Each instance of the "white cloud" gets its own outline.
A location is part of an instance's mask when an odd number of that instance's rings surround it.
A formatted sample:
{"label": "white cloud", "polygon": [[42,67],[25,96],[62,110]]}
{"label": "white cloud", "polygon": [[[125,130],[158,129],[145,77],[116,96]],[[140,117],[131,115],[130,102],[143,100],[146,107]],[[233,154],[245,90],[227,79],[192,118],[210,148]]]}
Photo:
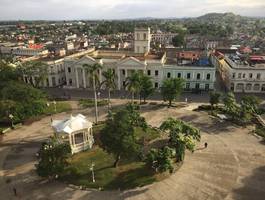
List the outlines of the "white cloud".
{"label": "white cloud", "polygon": [[210,12],[234,12],[237,14],[252,16],[258,16],[262,15],[265,16],[265,0],[194,0],[0,0],[0,20],[15,19],[70,19],[74,18],[83,19],[108,18],[118,18],[151,17],[179,17],[198,16]]}

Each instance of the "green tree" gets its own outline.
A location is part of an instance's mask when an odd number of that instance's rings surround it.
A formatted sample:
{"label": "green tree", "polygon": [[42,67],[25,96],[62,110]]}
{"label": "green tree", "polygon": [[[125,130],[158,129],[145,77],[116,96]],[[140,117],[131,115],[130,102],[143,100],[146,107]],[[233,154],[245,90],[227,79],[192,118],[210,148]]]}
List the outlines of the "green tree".
{"label": "green tree", "polygon": [[114,154],[116,158],[114,163],[114,167],[117,167],[119,162],[121,158],[126,157],[133,157],[139,154],[140,150],[140,146],[137,141],[135,135],[134,131],[134,127],[139,125],[143,125],[144,118],[140,118],[140,115],[134,109],[132,104],[130,107],[121,110],[114,114],[111,113],[108,118],[105,128],[102,131],[100,137],[102,144],[103,149],[109,153]]}
{"label": "green tree", "polygon": [[239,111],[239,107],[236,101],[234,94],[231,92],[229,92],[224,98],[223,100],[225,108],[227,113],[231,115],[233,119],[238,116]]}
{"label": "green tree", "polygon": [[185,43],[185,34],[181,32],[179,34],[175,36],[172,40],[172,42],[175,47],[179,47],[184,45]]}
{"label": "green tree", "polygon": [[200,131],[196,128],[180,120],[172,119],[174,118],[170,118],[165,121],[164,121],[160,127],[161,130],[169,133],[169,141],[170,145],[176,149],[176,153],[177,161],[179,162],[184,160],[185,153],[185,149],[187,149],[191,151],[194,151],[195,145],[195,140],[200,141],[201,136],[200,135]]}
{"label": "green tree", "polygon": [[84,71],[85,70],[87,70],[91,79],[93,87],[94,94],[95,110],[95,121],[97,124],[98,120],[98,114],[97,97],[97,85],[99,85],[99,80],[98,71],[102,69],[102,66],[101,65],[96,63],[96,64],[91,65],[85,64],[83,64]]}
{"label": "green tree", "polygon": [[209,101],[211,105],[213,111],[215,104],[217,108],[218,106],[218,105],[220,102],[221,93],[217,92],[210,92],[210,100]]}
{"label": "green tree", "polygon": [[152,95],[154,91],[153,84],[150,77],[144,74],[142,74],[140,78],[140,102],[142,97],[144,100],[144,104],[146,101],[146,99]]}
{"label": "green tree", "polygon": [[68,159],[71,154],[71,149],[69,144],[67,143],[61,143],[55,139],[54,138],[47,142],[44,142],[38,153],[39,155],[39,161],[37,165],[37,172],[40,176],[52,178],[55,178],[63,173],[68,165],[67,159]]}
{"label": "green tree", "polygon": [[[38,61],[29,61],[23,63],[18,66],[18,70],[20,73],[22,77],[27,77],[29,81],[29,83],[33,86],[40,87],[41,83],[43,83],[46,79],[48,75],[48,65],[42,62]],[[34,78],[35,82],[33,80]]]}
{"label": "green tree", "polygon": [[145,161],[147,166],[151,168],[157,172],[163,172],[168,171],[172,172],[173,170],[173,165],[172,158],[174,155],[174,150],[171,148],[167,146],[163,147],[165,148],[159,149],[151,149],[146,156]]}
{"label": "green tree", "polygon": [[162,84],[161,91],[161,93],[163,97],[164,101],[169,101],[169,108],[172,104],[172,101],[176,99],[181,93],[183,90],[184,81],[183,79],[175,78],[171,78],[169,79],[165,79]]}
{"label": "green tree", "polygon": [[134,100],[135,94],[139,94],[140,90],[141,90],[141,86],[140,82],[141,78],[141,74],[138,72],[133,72],[130,76],[126,78],[126,82],[125,87],[128,89],[132,96],[132,102],[134,102]]}
{"label": "green tree", "polygon": [[105,79],[101,84],[102,85],[106,87],[108,91],[108,110],[110,110],[110,98],[111,90],[114,90],[116,87],[116,77],[117,77],[114,71],[115,70],[109,69],[108,70],[103,72],[102,74]]}
{"label": "green tree", "polygon": [[259,111],[259,106],[261,102],[261,98],[260,100],[257,96],[244,96],[241,101],[241,106],[242,110],[246,110],[245,111],[250,113],[253,114],[257,114]]}

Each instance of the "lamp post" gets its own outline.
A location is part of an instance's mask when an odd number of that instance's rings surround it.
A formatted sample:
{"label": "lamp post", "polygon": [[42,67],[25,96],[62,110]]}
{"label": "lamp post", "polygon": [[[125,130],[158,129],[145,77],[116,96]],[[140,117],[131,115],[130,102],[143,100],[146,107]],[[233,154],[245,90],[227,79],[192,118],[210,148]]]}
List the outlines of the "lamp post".
{"label": "lamp post", "polygon": [[54,104],[54,108],[55,114],[57,112],[56,101],[54,99],[53,104]]}
{"label": "lamp post", "polygon": [[90,170],[92,174],[92,182],[94,183],[95,182],[94,169],[95,164],[92,162],[90,168]]}

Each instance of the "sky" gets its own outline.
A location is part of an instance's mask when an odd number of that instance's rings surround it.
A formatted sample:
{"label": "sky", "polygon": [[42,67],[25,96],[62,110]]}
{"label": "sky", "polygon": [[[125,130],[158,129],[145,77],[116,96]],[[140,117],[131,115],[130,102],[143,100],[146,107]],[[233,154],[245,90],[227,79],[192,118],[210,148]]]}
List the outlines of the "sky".
{"label": "sky", "polygon": [[231,12],[245,16],[265,17],[265,0],[0,0],[0,20],[61,20],[84,19],[126,19],[130,18],[153,17],[161,18],[174,17],[196,17],[211,12]]}

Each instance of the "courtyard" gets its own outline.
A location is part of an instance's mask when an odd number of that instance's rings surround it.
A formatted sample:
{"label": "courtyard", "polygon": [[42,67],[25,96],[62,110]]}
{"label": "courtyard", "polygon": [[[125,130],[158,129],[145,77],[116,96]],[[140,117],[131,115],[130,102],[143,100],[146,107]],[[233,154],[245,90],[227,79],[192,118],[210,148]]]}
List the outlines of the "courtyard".
{"label": "courtyard", "polygon": [[[175,199],[237,199],[235,200],[248,199],[254,200],[264,199],[265,193],[265,145],[262,140],[251,134],[252,127],[241,128],[228,122],[221,122],[203,112],[196,112],[191,111],[199,105],[196,103],[192,103],[187,106],[175,108],[168,108],[165,106],[157,106],[153,105],[145,106],[141,109],[142,116],[144,116],[149,124],[155,127],[159,127],[161,122],[169,117],[179,118],[192,124],[201,129],[202,135],[201,143],[197,145],[197,150],[193,153],[187,152],[185,161],[180,169],[168,178],[156,183],[139,188],[122,191],[100,191],[92,189],[88,190],[81,190],[61,182],[54,181],[49,182],[38,177],[35,172],[36,157],[35,155],[39,148],[42,141],[53,133],[50,123],[50,117],[46,117],[32,124],[13,131],[1,138],[0,153],[0,190],[2,199],[41,199],[45,200],[60,199],[93,199],[97,200],[108,199],[166,199],[170,200]],[[81,109],[77,106],[76,102],[72,102],[73,114],[81,113],[93,122],[94,108]],[[107,108],[101,107],[99,110],[100,121],[106,118]],[[62,119],[71,113],[63,113],[52,115],[54,119]],[[123,100],[115,100],[112,106],[118,106],[127,102]],[[16,188],[19,197],[14,197],[13,188]],[[208,142],[208,149],[203,148],[205,142]]]}

